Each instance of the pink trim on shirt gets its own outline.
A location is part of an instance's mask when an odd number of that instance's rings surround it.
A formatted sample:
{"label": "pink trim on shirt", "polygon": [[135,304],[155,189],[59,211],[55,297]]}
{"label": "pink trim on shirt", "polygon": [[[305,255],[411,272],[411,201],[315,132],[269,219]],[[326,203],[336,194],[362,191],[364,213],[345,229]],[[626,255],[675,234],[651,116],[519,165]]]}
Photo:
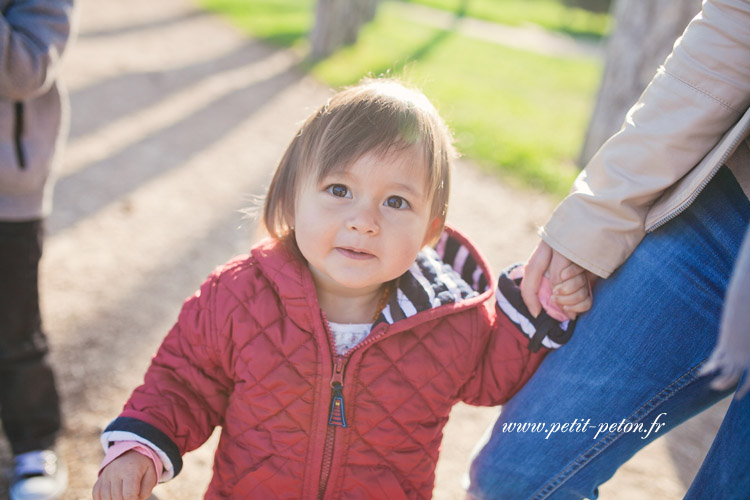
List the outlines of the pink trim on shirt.
{"label": "pink trim on shirt", "polygon": [[156,473],[157,484],[160,482],[163,469],[163,464],[156,452],[147,446],[135,441],[117,441],[109,447],[101,465],[99,471],[99,475],[107,465],[128,451],[133,450],[151,459],[154,465]]}

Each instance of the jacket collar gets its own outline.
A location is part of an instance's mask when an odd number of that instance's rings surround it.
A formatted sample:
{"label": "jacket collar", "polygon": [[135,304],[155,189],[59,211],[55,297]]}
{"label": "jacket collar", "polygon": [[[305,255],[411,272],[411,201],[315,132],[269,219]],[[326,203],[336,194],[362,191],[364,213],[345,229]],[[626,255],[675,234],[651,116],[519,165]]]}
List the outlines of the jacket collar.
{"label": "jacket collar", "polygon": [[442,234],[435,248],[426,247],[420,252],[409,270],[397,280],[397,289],[374,324],[385,322],[390,324],[414,316],[419,313],[445,305],[458,303],[477,296],[488,290],[489,274],[479,253],[467,239],[454,230],[447,228]]}
{"label": "jacket collar", "polygon": [[[409,270],[396,280],[396,291],[373,324],[385,323],[392,324],[428,311],[435,310],[447,305],[456,305],[467,302],[479,303],[485,300],[471,300],[490,293],[492,280],[485,260],[471,242],[464,236],[454,229],[446,227],[435,247],[426,247],[420,252]],[[312,277],[306,264],[300,257],[297,248],[287,242],[266,239],[254,247],[252,252],[263,272],[276,289],[290,319],[300,326],[309,326],[319,307]]]}

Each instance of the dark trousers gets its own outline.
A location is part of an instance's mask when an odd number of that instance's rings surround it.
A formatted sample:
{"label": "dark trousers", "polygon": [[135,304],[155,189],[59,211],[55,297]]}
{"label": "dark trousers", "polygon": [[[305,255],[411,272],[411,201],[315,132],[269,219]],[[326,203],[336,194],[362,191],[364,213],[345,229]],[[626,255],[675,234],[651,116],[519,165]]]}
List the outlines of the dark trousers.
{"label": "dark trousers", "polygon": [[51,447],[61,426],[60,404],[52,370],[47,361],[47,342],[43,331],[39,304],[38,281],[39,262],[42,254],[43,224],[41,220],[24,222],[0,222],[0,419],[14,454]]}

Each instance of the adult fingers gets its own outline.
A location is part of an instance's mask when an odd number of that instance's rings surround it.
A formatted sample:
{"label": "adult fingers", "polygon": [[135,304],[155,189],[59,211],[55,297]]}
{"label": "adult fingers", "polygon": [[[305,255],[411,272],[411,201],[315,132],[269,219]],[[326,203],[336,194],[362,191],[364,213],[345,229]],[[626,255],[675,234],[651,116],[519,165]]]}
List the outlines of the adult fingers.
{"label": "adult fingers", "polygon": [[524,272],[524,276],[521,283],[521,291],[523,300],[530,313],[536,318],[541,311],[542,307],[538,297],[538,293],[542,279],[549,266],[553,250],[542,240],[532,253],[525,266]]}
{"label": "adult fingers", "polygon": [[[574,263],[572,263],[561,271],[561,277],[567,280],[553,288],[553,299],[555,300],[560,295],[570,294],[580,286],[586,288],[588,292],[589,298],[587,302],[576,308],[580,312],[584,312],[593,307],[593,287],[597,280],[600,279],[597,275]],[[568,314],[571,319],[575,319],[573,315]],[[583,285],[580,284],[580,280],[583,280]]]}
{"label": "adult fingers", "polygon": [[555,303],[561,306],[571,306],[579,303],[585,300],[589,297],[588,289],[585,285],[580,287],[575,290],[565,294],[558,295],[554,295],[553,299]]}
{"label": "adult fingers", "polygon": [[571,266],[572,262],[564,256],[553,250],[552,251],[552,255],[549,264],[549,275],[550,283],[554,286],[562,282],[562,271]]}
{"label": "adult fingers", "polygon": [[569,264],[563,268],[560,272],[560,280],[565,281],[570,279],[578,275],[585,274],[587,271],[580,266],[574,263],[569,261]]}
{"label": "adult fingers", "polygon": [[569,316],[577,314],[583,313],[591,309],[593,302],[591,297],[587,296],[586,298],[576,304],[571,305],[567,306],[563,306],[563,309]]}
{"label": "adult fingers", "polygon": [[587,279],[585,274],[579,274],[560,283],[554,287],[552,292],[554,297],[560,297],[569,295],[581,289],[588,289]]}

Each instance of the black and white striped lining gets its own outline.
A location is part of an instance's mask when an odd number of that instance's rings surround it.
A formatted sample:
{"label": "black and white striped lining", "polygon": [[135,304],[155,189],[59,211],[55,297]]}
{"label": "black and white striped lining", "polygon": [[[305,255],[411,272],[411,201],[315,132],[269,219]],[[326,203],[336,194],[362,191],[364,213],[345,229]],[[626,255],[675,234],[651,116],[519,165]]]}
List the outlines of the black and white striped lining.
{"label": "black and white striped lining", "polygon": [[[467,246],[444,231],[435,248],[426,247],[421,251],[408,271],[397,280],[397,289],[375,322],[386,322],[390,324],[415,315],[420,312],[473,297],[489,289],[487,277]],[[557,349],[569,340],[574,330],[575,321],[558,322],[543,311],[536,319],[530,314],[523,301],[520,288],[521,278],[511,278],[511,274],[518,264],[508,268],[500,275],[495,295],[497,303],[501,310],[529,339],[529,349],[535,352],[542,346],[551,349]]]}
{"label": "black and white striped lining", "polygon": [[488,289],[487,277],[480,266],[473,257],[468,247],[460,243],[456,238],[452,238],[447,232],[443,232],[435,250],[444,262],[450,265],[463,279],[467,283],[475,290],[479,293],[481,293]]}
{"label": "black and white striped lining", "polygon": [[375,323],[386,322],[390,324],[415,315],[420,312],[446,304],[458,302],[477,295],[487,289],[487,278],[467,247],[444,232],[435,249],[427,247],[423,249],[407,272],[398,279],[396,291],[381,313]]}
{"label": "black and white striped lining", "polygon": [[575,321],[568,320],[561,323],[550,316],[543,310],[537,318],[533,317],[528,310],[522,298],[520,288],[521,278],[511,278],[511,272],[520,265],[517,264],[508,268],[500,275],[496,292],[496,301],[501,310],[529,339],[529,349],[535,353],[542,346],[551,349],[557,349],[571,338],[575,325]]}

